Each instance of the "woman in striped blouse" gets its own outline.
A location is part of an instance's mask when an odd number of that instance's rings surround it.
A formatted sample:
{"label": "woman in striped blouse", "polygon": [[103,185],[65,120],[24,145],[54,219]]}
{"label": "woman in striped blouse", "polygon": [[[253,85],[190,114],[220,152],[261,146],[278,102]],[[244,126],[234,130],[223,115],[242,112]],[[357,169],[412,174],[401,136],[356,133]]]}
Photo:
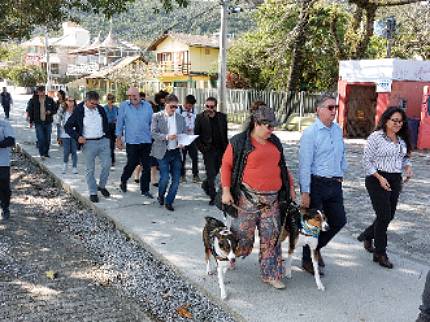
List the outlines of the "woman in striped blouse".
{"label": "woman in striped blouse", "polygon": [[410,160],[411,146],[408,134],[407,118],[404,110],[398,107],[389,107],[382,115],[376,130],[368,137],[364,150],[363,162],[366,174],[365,185],[370,197],[376,216],[374,222],[363,232],[358,236],[358,240],[364,242],[364,248],[368,251],[373,253],[373,261],[386,268],[392,268],[393,266],[386,254],[387,240],[387,229],[389,224],[393,218],[396,210],[398,199],[402,186],[402,172],[405,176],[405,183],[413,174]]}

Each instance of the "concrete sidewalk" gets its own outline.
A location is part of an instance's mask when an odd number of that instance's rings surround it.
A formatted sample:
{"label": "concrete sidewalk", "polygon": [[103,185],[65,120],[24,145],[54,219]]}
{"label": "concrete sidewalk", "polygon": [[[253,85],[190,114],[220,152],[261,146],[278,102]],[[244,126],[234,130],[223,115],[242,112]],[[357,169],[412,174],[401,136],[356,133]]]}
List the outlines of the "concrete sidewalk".
{"label": "concrete sidewalk", "polygon": [[[326,266],[326,275],[322,280],[326,288],[325,292],[317,291],[313,277],[299,269],[301,252],[299,250],[293,262],[293,280],[286,280],[287,290],[279,291],[261,283],[259,276],[258,253],[258,243],[251,256],[243,260],[238,260],[236,270],[228,272],[226,279],[229,296],[223,305],[245,320],[258,322],[289,321],[376,321],[399,322],[414,321],[417,315],[427,267],[417,262],[395,255],[390,255],[396,265],[394,270],[386,270],[371,262],[371,258],[349,232],[344,229],[323,251]],[[117,167],[110,173],[108,189],[112,195],[107,200],[100,195],[101,203],[91,204],[88,199],[87,186],[84,177],[83,157],[79,156],[79,175],[62,174],[62,148],[55,144],[51,145],[51,158],[42,162],[38,156],[35,140],[34,129],[29,129],[24,117],[25,105],[27,97],[14,97],[15,106],[11,114],[11,122],[15,129],[18,142],[21,148],[37,162],[43,164],[63,185],[80,199],[94,207],[98,212],[111,218],[118,227],[136,239],[142,242],[156,254],[163,258],[197,286],[207,292],[214,300],[219,301],[219,291],[216,276],[206,276],[201,232],[204,224],[204,216],[208,215],[221,218],[221,214],[216,208],[208,206],[208,199],[197,184],[187,183],[181,184],[175,204],[175,213],[169,213],[155,201],[146,199],[140,195],[138,185],[129,180],[129,192],[123,194],[119,188],[119,180],[125,160],[125,152],[117,152]],[[285,133],[281,135],[283,141],[294,141],[299,138],[298,134]],[[156,196],[156,189],[151,191]]]}

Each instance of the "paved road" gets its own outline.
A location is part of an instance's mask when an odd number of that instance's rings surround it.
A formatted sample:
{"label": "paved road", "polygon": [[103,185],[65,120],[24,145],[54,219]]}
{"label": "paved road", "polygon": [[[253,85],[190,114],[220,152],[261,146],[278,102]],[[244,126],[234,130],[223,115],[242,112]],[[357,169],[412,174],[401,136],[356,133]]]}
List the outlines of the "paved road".
{"label": "paved road", "polygon": [[[347,140],[348,158],[350,169],[345,178],[344,195],[349,224],[323,252],[327,266],[326,275],[323,281],[326,286],[325,294],[317,291],[312,278],[295,266],[292,280],[287,282],[287,290],[280,293],[259,282],[257,249],[246,259],[238,262],[237,270],[227,275],[230,296],[224,307],[238,312],[247,321],[273,321],[277,319],[284,321],[377,321],[398,322],[411,321],[415,318],[428,265],[430,239],[428,232],[430,216],[427,202],[430,191],[430,173],[427,169],[430,162],[428,155],[419,154],[413,158],[417,178],[406,185],[399,204],[399,210],[389,232],[389,254],[396,266],[394,270],[386,270],[371,262],[371,258],[355,239],[359,231],[372,220],[373,216],[369,200],[364,188],[361,166],[362,140]],[[168,213],[154,202],[142,198],[138,193],[138,187],[132,183],[127,194],[120,193],[118,186],[121,169],[117,168],[111,173],[108,187],[112,194],[111,198],[102,200],[96,207],[98,211],[110,217],[121,229],[134,238],[143,242],[156,254],[167,260],[194,283],[217,299],[219,295],[216,279],[205,275],[202,260],[201,230],[205,215],[220,216],[219,212],[207,204],[208,200],[196,184],[181,184],[174,214]],[[55,144],[51,151],[52,158],[42,163],[68,187],[84,198],[88,196],[83,175],[61,174],[61,154]],[[19,140],[28,153],[37,156],[34,144],[34,132],[27,129],[22,118],[23,104],[14,111],[12,122],[19,133]],[[295,175],[297,171],[297,133],[278,132],[284,143],[288,162]],[[124,164],[124,153],[118,153],[118,165]],[[296,255],[293,265],[300,264]],[[82,174],[83,165],[81,159],[79,167]]]}
{"label": "paved road", "polygon": [[76,202],[70,198],[58,193],[58,188],[52,188],[52,180],[33,166],[29,165],[29,161],[19,158],[14,162],[12,179],[13,191],[12,218],[7,224],[0,224],[0,321],[125,321],[149,321],[138,303],[107,283],[101,260],[87,250],[84,245],[69,235],[60,232],[54,217],[62,212],[77,211]]}

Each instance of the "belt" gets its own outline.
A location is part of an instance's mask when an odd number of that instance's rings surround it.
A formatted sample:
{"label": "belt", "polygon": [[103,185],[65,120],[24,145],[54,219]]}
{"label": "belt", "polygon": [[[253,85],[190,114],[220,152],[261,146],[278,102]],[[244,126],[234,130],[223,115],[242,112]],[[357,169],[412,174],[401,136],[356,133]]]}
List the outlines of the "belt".
{"label": "belt", "polygon": [[311,175],[312,179],[314,179],[318,180],[322,182],[341,182],[343,181],[343,177],[326,177],[314,175]]}
{"label": "belt", "polygon": [[95,141],[100,140],[106,137],[104,136],[97,138],[86,138],[87,141]]}

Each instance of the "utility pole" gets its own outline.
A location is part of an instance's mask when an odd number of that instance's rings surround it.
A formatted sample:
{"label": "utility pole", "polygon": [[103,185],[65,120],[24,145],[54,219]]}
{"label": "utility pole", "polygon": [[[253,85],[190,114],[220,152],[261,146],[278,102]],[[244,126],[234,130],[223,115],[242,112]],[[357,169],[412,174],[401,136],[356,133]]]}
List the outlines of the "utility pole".
{"label": "utility pole", "polygon": [[49,49],[49,39],[48,30],[46,27],[45,32],[45,40],[46,58],[46,66],[47,78],[46,89],[48,92],[51,88],[51,72],[50,68]]}
{"label": "utility pole", "polygon": [[226,58],[227,54],[226,50],[227,40],[227,26],[228,4],[228,0],[220,0],[221,8],[221,21],[219,45],[218,80],[218,110],[221,112],[226,112]]}

